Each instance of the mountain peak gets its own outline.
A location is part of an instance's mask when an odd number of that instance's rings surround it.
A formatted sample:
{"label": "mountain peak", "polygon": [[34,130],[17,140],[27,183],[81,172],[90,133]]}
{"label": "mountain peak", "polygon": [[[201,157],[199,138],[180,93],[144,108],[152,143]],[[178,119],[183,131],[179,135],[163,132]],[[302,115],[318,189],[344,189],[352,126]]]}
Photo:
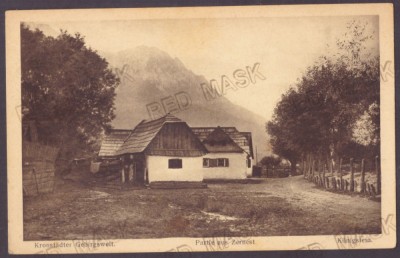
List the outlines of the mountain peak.
{"label": "mountain peak", "polygon": [[195,74],[184,66],[180,60],[155,47],[141,46],[120,52],[108,59],[113,68],[118,68],[117,72],[121,79],[121,85],[117,88],[116,105],[116,118],[112,124],[117,128],[132,127],[141,120],[155,117],[156,113],[158,117],[169,113],[178,113],[181,118],[192,126],[234,126],[242,131],[252,131],[254,139],[260,153],[265,149],[267,137],[263,119],[240,106],[235,105],[223,96],[219,96],[211,100],[205,98],[201,84],[207,82],[204,77]]}
{"label": "mountain peak", "polygon": [[142,45],[141,46],[137,46],[137,47],[124,50],[118,52],[117,55],[120,59],[125,59],[123,58],[130,60],[135,59],[139,60],[146,61],[150,59],[158,59],[169,60],[173,60],[173,58],[167,53],[155,47],[151,47]]}

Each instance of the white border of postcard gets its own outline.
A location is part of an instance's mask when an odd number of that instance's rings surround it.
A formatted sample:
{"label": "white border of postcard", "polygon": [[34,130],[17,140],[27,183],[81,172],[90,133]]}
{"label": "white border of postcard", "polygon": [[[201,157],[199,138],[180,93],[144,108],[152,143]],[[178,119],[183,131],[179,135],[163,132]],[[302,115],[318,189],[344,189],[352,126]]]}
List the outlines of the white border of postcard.
{"label": "white border of postcard", "polygon": [[[6,11],[6,63],[7,137],[8,191],[8,217],[9,253],[14,254],[81,253],[118,253],[141,252],[163,252],[172,251],[176,252],[203,251],[211,250],[203,245],[196,245],[196,238],[131,239],[124,239],[102,240],[97,242],[109,243],[108,245],[87,250],[83,248],[75,248],[72,240],[50,241],[23,241],[23,206],[22,175],[21,124],[17,107],[21,105],[20,28],[20,22],[28,20],[34,22],[59,21],[71,20],[80,21],[150,19],[232,18],[257,17],[332,16],[379,15],[380,64],[382,68],[386,62],[390,62],[394,71],[394,35],[393,4],[336,4],[334,5],[308,5],[225,7],[155,8],[131,9],[97,9]],[[334,235],[292,236],[276,236],[254,237],[250,244],[230,245],[224,251],[263,250],[299,250],[322,249],[361,249],[392,248],[396,246],[396,228],[395,132],[395,111],[394,78],[393,74],[386,80],[381,80],[381,146],[382,192],[381,214],[382,222],[382,234],[376,235],[349,235],[350,238],[359,238],[368,239],[372,241],[361,241],[355,245],[338,245]],[[218,252],[218,247],[210,249]],[[57,248],[50,244],[57,243]]]}

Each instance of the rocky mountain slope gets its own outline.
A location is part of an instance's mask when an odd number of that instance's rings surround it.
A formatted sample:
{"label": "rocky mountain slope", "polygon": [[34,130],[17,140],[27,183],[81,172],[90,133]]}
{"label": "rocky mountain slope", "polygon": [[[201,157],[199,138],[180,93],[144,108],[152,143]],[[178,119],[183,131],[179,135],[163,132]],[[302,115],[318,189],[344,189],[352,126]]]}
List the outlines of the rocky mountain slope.
{"label": "rocky mountain slope", "polygon": [[122,51],[116,54],[108,53],[99,53],[109,61],[110,65],[121,79],[121,83],[116,92],[116,117],[112,124],[116,128],[132,128],[143,119],[153,119],[169,112],[184,120],[191,126],[234,126],[243,131],[251,131],[253,135],[253,144],[257,149],[259,159],[270,152],[267,141],[268,137],[265,131],[265,119],[242,107],[234,104],[222,96],[217,96],[213,99],[207,100],[201,86],[202,83],[207,83],[206,79],[189,70],[179,59],[171,57],[166,53],[156,48],[142,46],[133,49]]}

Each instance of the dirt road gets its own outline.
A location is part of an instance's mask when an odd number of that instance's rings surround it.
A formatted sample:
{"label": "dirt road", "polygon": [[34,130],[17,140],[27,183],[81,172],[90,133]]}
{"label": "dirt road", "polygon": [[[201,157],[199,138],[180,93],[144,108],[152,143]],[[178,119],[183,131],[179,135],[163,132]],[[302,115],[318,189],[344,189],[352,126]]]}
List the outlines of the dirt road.
{"label": "dirt road", "polygon": [[177,237],[200,237],[224,235],[233,236],[243,236],[306,235],[374,233],[380,233],[380,202],[372,201],[362,197],[332,193],[317,188],[301,176],[276,179],[264,179],[258,184],[241,184],[237,183],[209,184],[208,189],[174,189],[164,190],[158,189],[120,190],[89,187],[68,182],[60,183],[53,194],[24,199],[24,240],[77,239],[144,238]]}
{"label": "dirt road", "polygon": [[[286,199],[286,200],[300,209],[304,209],[311,213],[324,217],[326,216],[332,220],[337,216],[342,217],[348,216],[348,220],[354,221],[356,226],[361,223],[356,223],[357,220],[372,223],[380,218],[381,203],[376,201],[372,201],[366,198],[355,195],[353,196],[326,191],[315,186],[314,184],[310,183],[301,176],[296,176],[272,181],[271,189],[280,189],[274,192],[275,195]],[[368,216],[371,220],[367,219]],[[266,191],[270,191],[267,188]]]}

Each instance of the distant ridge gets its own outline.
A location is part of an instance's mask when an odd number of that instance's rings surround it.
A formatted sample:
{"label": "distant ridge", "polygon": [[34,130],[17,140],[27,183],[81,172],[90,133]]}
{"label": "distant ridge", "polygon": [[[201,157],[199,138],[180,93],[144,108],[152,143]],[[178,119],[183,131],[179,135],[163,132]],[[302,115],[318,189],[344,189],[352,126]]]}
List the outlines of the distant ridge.
{"label": "distant ridge", "polygon": [[173,58],[165,52],[154,47],[140,46],[133,49],[125,50],[115,54],[99,52],[109,61],[111,66],[121,79],[121,83],[116,92],[116,117],[113,123],[114,128],[132,128],[142,120],[151,118],[146,106],[153,103],[158,103],[162,107],[161,100],[166,98],[170,101],[176,101],[175,95],[183,92],[190,97],[191,104],[187,108],[173,113],[185,121],[191,126],[234,126],[241,131],[249,131],[253,133],[253,143],[258,152],[258,158],[271,153],[268,143],[268,137],[265,131],[265,119],[258,115],[240,106],[234,104],[223,96],[207,101],[200,86],[207,81],[203,76],[197,75],[185,67],[183,63],[177,58]]}

